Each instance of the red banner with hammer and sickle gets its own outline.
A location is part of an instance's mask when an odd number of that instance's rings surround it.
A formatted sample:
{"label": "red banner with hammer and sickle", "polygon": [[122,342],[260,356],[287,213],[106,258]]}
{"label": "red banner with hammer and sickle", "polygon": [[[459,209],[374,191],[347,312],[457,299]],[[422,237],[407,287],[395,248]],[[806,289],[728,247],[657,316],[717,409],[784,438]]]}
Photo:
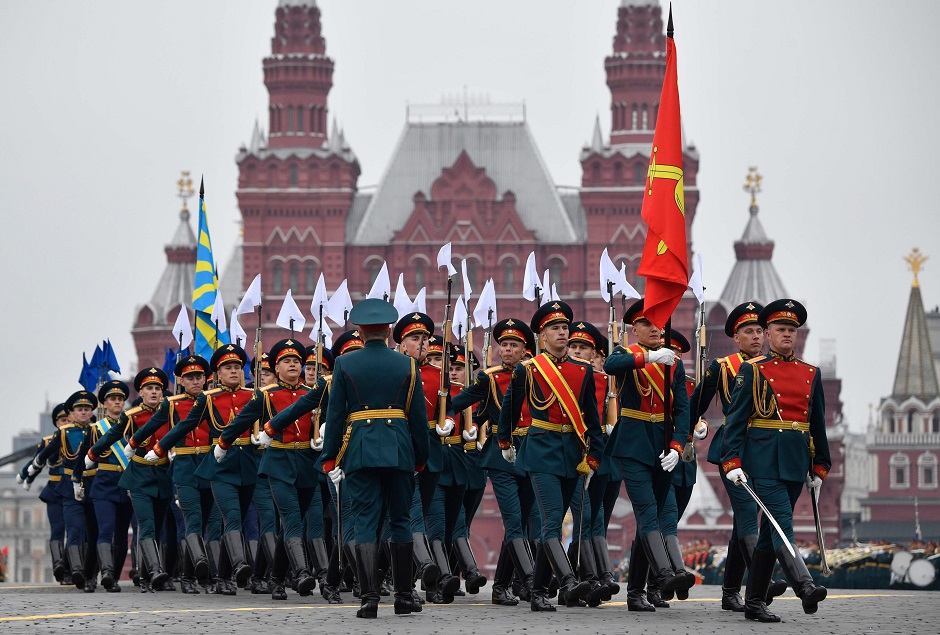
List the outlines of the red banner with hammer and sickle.
{"label": "red banner with hammer and sickle", "polygon": [[641,214],[649,227],[638,273],[647,278],[643,314],[652,323],[661,329],[673,313],[688,285],[687,249],[680,109],[677,76],[676,51],[673,36],[671,9],[667,30],[667,47],[666,66]]}

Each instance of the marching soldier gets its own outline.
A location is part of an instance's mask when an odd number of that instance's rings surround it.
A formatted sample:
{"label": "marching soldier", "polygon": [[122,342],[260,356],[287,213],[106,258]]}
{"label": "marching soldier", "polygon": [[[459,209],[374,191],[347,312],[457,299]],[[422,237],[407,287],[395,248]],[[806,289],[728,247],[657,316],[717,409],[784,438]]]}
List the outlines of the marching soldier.
{"label": "marching soldier", "polygon": [[[115,444],[97,456],[97,467],[90,457],[85,456],[85,470],[97,469],[91,488],[91,492],[98,525],[97,554],[101,572],[102,586],[109,592],[121,592],[118,582],[128,551],[128,531],[133,515],[133,507],[126,490],[118,485],[124,469],[119,459],[124,459],[123,446]],[[105,416],[96,423],[97,428],[95,442],[113,426],[121,426],[124,406],[129,394],[129,388],[123,381],[111,380],[101,386],[98,393],[98,399],[106,408]]]}
{"label": "marching soldier", "polygon": [[354,507],[357,558],[361,588],[361,605],[356,617],[376,618],[379,599],[378,546],[380,539],[380,526],[387,510],[391,541],[390,547],[395,593],[395,614],[408,614],[422,610],[412,595],[412,558],[411,505],[415,483],[413,472],[423,472],[427,464],[429,440],[427,411],[422,401],[424,392],[416,361],[387,349],[389,326],[398,317],[395,308],[379,299],[366,299],[351,309],[350,320],[359,326],[366,346],[359,352],[336,360],[325,427],[322,467],[334,484],[343,483],[341,489],[348,487]]}
{"label": "marching soldier", "polygon": [[[817,489],[832,468],[825,425],[825,404],[819,369],[796,358],[794,353],[799,327],[806,323],[806,310],[800,303],[790,299],[779,299],[768,304],[759,314],[758,321],[765,330],[769,346],[769,355],[751,358],[740,366],[726,417],[722,454],[722,469],[730,483],[751,482],[755,492],[781,527],[789,543],[793,544],[792,512],[805,484],[810,489]],[[827,595],[827,589],[815,585],[801,556],[792,554],[764,515],[750,563],[744,613],[746,618],[763,622],[777,622],[781,619],[768,611],[765,602],[773,568],[774,553],[807,614],[814,614]]]}
{"label": "marching soldier", "polygon": [[[65,552],[65,524],[63,508],[63,499],[57,488],[63,474],[63,470],[60,456],[54,456],[49,466],[49,478],[38,498],[45,503],[50,529],[49,548],[53,565],[53,573],[56,580],[63,584],[71,584],[69,570]],[[17,476],[17,483],[22,484],[25,490],[29,492],[36,475],[29,475],[29,467],[33,461],[52,440],[57,434],[53,434],[42,439],[33,458],[23,468]],[[53,407],[52,416],[54,425],[58,430],[69,424],[69,415],[63,402]]]}
{"label": "marching soldier", "polygon": [[[681,553],[676,536],[664,538],[659,519],[671,485],[671,472],[678,464],[688,432],[688,399],[684,368],[673,349],[662,346],[662,331],[643,316],[643,299],[632,304],[625,313],[624,322],[631,324],[638,343],[627,347],[617,346],[604,364],[604,370],[616,378],[621,414],[607,444],[605,453],[617,463],[632,503],[637,525],[637,538],[632,547],[628,584],[628,611],[655,611],[643,597],[648,567],[652,566],[652,575],[657,586],[664,591],[688,590],[694,583],[694,576],[686,571],[681,560],[675,561],[676,552]],[[664,397],[669,390],[671,417],[674,426],[667,451],[664,427]],[[665,386],[666,366],[672,366],[671,385]],[[667,550],[665,540],[677,543]]]}
{"label": "marching soldier", "polygon": [[301,382],[303,345],[287,338],[278,342],[270,349],[269,356],[278,378],[277,383],[256,389],[246,406],[221,432],[213,455],[221,463],[234,444],[258,421],[261,427],[258,437],[259,444],[264,448],[258,471],[267,477],[282,526],[273,554],[264,554],[273,563],[272,580],[272,600],[287,600],[284,585],[289,564],[296,579],[298,594],[309,595],[315,587],[317,579],[310,574],[304,547],[303,522],[318,484],[313,446],[311,418],[309,414],[281,422],[275,427],[270,423],[273,416],[312,392],[321,409],[326,402],[327,384],[323,378],[312,390]]}
{"label": "marching soldier", "polygon": [[[690,399],[693,419],[697,419],[706,413],[712,399],[717,395],[723,414],[727,415],[736,378],[742,363],[761,354],[764,341],[764,330],[758,322],[759,313],[765,308],[757,302],[746,302],[737,306],[729,313],[725,326],[725,334],[735,341],[739,348],[738,352],[723,358],[712,360]],[[738,612],[744,612],[744,604],[740,594],[740,589],[758,539],[757,504],[746,492],[726,479],[722,479],[733,509],[733,530],[728,545],[728,552],[722,585],[722,609]],[[709,463],[720,465],[725,427],[724,422],[715,432],[709,448],[707,459]],[[786,582],[771,582],[766,599],[767,604],[786,590]]]}
{"label": "marching soldier", "polygon": [[[239,452],[222,464],[207,458],[212,446],[226,425],[244,409],[254,392],[242,387],[244,366],[248,355],[238,345],[226,344],[215,350],[207,369],[218,378],[219,387],[198,393],[188,415],[162,438],[146,458],[156,461],[174,451],[174,479],[179,487],[185,470],[187,483],[206,484],[211,488],[206,498],[204,488],[199,489],[199,496],[207,499],[210,507],[214,504],[220,512],[224,529],[222,542],[227,560],[225,569],[230,570],[235,583],[223,582],[227,594],[244,585],[252,570],[246,557],[242,525],[252,499],[258,464],[255,448],[247,432],[236,442]],[[192,566],[185,584],[193,592],[199,592],[192,578],[204,578],[208,573],[207,553],[202,529],[187,525],[183,553],[188,550]],[[203,525],[209,519],[207,510],[202,508]]]}
{"label": "marching soldier", "polygon": [[59,481],[57,490],[63,499],[63,509],[67,532],[67,548],[74,586],[87,592],[94,592],[96,585],[97,557],[96,550],[90,546],[97,543],[97,523],[90,491],[95,469],[84,471],[84,456],[90,445],[90,436],[86,435],[94,409],[99,404],[96,395],[83,390],[74,393],[66,400],[65,407],[70,413],[72,425],[61,428],[59,432],[36,457],[28,470],[30,476],[37,474],[46,462],[60,460],[63,468],[63,478]]}
{"label": "marching soldier", "polygon": [[[508,318],[495,323],[492,336],[498,347],[501,364],[480,371],[475,381],[453,398],[453,409],[460,411],[478,403],[477,412],[483,413],[490,426],[490,433],[480,453],[479,466],[486,470],[492,484],[504,527],[504,537],[494,577],[491,602],[496,605],[515,606],[519,600],[509,591],[514,570],[524,592],[529,595],[532,586],[533,564],[525,528],[534,503],[532,486],[523,467],[506,461],[501,452],[497,438],[503,399],[512,377],[513,370],[525,355],[527,342],[534,339],[528,326],[518,319]],[[518,440],[528,429],[528,418],[524,416],[527,409],[524,404],[520,417],[526,420],[519,423],[513,433]]]}
{"label": "marching soldier", "polygon": [[[541,340],[543,353],[516,366],[502,404],[499,423],[498,442],[504,459],[510,462],[518,461],[523,469],[528,471],[541,516],[541,543],[537,551],[531,602],[532,611],[555,611],[548,597],[548,587],[553,571],[559,582],[559,600],[574,607],[589,594],[590,584],[576,580],[561,541],[562,521],[581,476],[588,478],[599,468],[604,449],[604,440],[600,428],[593,370],[589,364],[574,360],[567,355],[568,333],[573,313],[566,303],[555,301],[544,305],[534,314],[530,326]],[[528,404],[532,420],[517,457],[512,440],[513,425],[521,414],[524,400]]]}
{"label": "marching soldier", "polygon": [[169,472],[169,463],[167,459],[153,463],[146,460],[144,456],[170,428],[167,419],[156,431],[147,434],[136,441],[134,435],[144,429],[162,403],[169,379],[162,369],[150,368],[139,371],[135,377],[134,386],[141,398],[141,404],[125,412],[122,421],[112,427],[91,449],[88,455],[93,461],[120,439],[128,439],[123,451],[129,461],[119,481],[119,486],[129,491],[138,523],[137,544],[143,559],[143,574],[141,578],[141,592],[152,592],[161,588],[169,580],[158,545],[173,496],[173,486]]}

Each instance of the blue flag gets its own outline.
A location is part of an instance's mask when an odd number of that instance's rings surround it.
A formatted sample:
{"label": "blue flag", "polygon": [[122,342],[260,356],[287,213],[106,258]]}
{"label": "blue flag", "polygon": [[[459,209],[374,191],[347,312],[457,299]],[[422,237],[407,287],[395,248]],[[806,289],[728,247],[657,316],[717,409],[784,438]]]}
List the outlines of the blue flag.
{"label": "blue flag", "polygon": [[[204,198],[200,187],[199,214],[199,224],[197,242],[197,258],[192,303],[195,314],[195,353],[209,360],[217,346],[216,327],[211,318],[218,291],[218,277],[213,254]],[[219,334],[218,344],[231,343],[227,332]]]}

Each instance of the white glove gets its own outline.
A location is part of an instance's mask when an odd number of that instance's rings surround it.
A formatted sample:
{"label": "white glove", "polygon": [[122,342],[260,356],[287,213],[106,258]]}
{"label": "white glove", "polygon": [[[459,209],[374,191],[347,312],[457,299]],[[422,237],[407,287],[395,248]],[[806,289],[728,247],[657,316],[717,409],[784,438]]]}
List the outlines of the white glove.
{"label": "white glove", "polygon": [[595,469],[590,469],[589,473],[584,477],[585,479],[584,487],[586,490],[589,486],[590,481],[595,473]]}
{"label": "white glove", "polygon": [[84,460],[85,469],[92,469],[95,463],[87,454]]}
{"label": "white glove", "polygon": [[24,481],[23,484],[23,488],[25,491],[29,491],[31,487],[32,483],[33,482],[28,481]]}
{"label": "white glove", "polygon": [[317,451],[322,451],[324,441],[322,435],[316,439],[312,439],[310,442],[310,446],[312,450]]}
{"label": "white glove", "polygon": [[328,472],[328,476],[334,485],[338,485],[346,477],[341,467],[337,467]]}
{"label": "white glove", "polygon": [[23,484],[24,482],[24,480],[20,474],[18,473],[16,476],[16,480],[17,484]]}
{"label": "white glove", "polygon": [[274,439],[270,436],[262,429],[257,436],[259,446],[266,448],[270,446]]}
{"label": "white glove", "polygon": [[742,468],[734,468],[726,473],[726,478],[731,482],[736,484],[739,480],[743,483],[747,483],[748,480]]}
{"label": "white glove", "polygon": [[462,433],[462,437],[464,441],[469,442],[476,441],[478,436],[478,432],[476,427],[471,427],[470,430],[464,430]]}
{"label": "white glove", "polygon": [[123,451],[125,456],[129,461],[135,455],[136,449],[131,447],[130,441],[125,444]]}
{"label": "white glove", "polygon": [[502,457],[509,463],[514,463],[516,456],[516,452],[514,446],[510,446],[509,448],[501,450]]}
{"label": "white glove", "polygon": [[156,454],[155,450],[151,450],[146,454],[144,458],[148,461],[151,462],[155,462],[159,460],[161,458]]}
{"label": "white glove", "polygon": [[73,489],[74,499],[77,501],[82,501],[84,497],[84,493],[83,491],[82,484],[73,482]]}
{"label": "white glove", "polygon": [[604,424],[604,429],[607,435],[609,436],[613,433],[614,426],[609,424]]}
{"label": "white glove", "polygon": [[661,363],[670,366],[674,364],[676,357],[675,351],[668,347],[664,347],[656,350],[650,350],[648,353],[649,362],[654,363]]}
{"label": "white glove", "polygon": [[699,440],[705,439],[707,436],[709,430],[707,421],[701,418],[694,428],[694,437]]}
{"label": "white glove", "polygon": [[439,436],[444,437],[449,436],[455,427],[455,423],[452,419],[448,418],[445,420],[445,424],[443,428],[435,424],[436,431]]}
{"label": "white glove", "polygon": [[819,488],[822,484],[822,480],[818,475],[812,474],[814,475],[807,475],[806,482],[807,487],[811,490],[815,490]]}
{"label": "white glove", "polygon": [[667,472],[671,472],[675,468],[679,461],[680,457],[678,452],[675,449],[671,449],[667,452],[665,451],[659,455],[661,462],[662,469]]}
{"label": "white glove", "polygon": [[228,451],[220,446],[221,445],[216,445],[213,452],[215,458],[217,462],[218,462],[224,459]]}
{"label": "white glove", "polygon": [[42,467],[41,465],[37,465],[34,461],[29,466],[27,472],[29,476],[35,476],[41,471]]}

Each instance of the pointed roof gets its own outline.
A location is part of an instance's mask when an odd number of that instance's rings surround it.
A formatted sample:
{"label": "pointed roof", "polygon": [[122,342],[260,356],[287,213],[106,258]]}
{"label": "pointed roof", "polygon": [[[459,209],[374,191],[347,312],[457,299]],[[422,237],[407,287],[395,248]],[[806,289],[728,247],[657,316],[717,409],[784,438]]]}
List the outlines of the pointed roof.
{"label": "pointed roof", "polygon": [[173,308],[183,304],[189,305],[192,300],[197,248],[195,236],[189,222],[190,214],[185,205],[179,214],[180,221],[170,243],[165,248],[167,263],[150,301],[150,305],[154,311],[154,324],[161,325],[167,323],[167,313]]}
{"label": "pointed roof", "polygon": [[898,402],[910,397],[917,397],[926,403],[940,396],[936,368],[934,362],[926,317],[916,272],[923,261],[916,256],[917,264],[912,266],[915,274],[909,299],[892,396]]}

